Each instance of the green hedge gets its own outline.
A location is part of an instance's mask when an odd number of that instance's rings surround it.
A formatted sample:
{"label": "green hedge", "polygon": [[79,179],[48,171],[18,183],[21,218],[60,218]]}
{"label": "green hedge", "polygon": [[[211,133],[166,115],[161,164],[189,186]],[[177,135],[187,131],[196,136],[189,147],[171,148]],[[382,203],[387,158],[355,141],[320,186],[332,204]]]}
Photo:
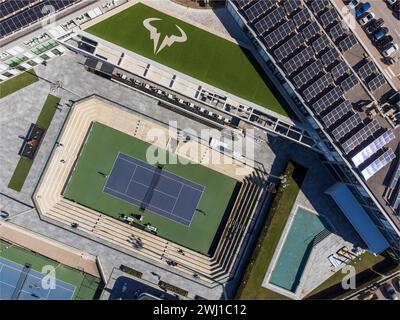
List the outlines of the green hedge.
{"label": "green hedge", "polygon": [[120,268],[120,270],[126,273],[134,276],[138,278],[141,278],[143,274],[142,272],[136,270],[126,266],[125,265],[121,265]]}
{"label": "green hedge", "polygon": [[8,185],[8,188],[10,188],[19,192],[21,190],[28,175],[33,162],[32,160],[22,157],[21,157],[16,167]]}
{"label": "green hedge", "polygon": [[160,281],[159,284],[160,287],[164,289],[169,290],[178,294],[182,296],[186,296],[188,295],[188,291],[185,290],[168,283],[164,282],[165,281]]}

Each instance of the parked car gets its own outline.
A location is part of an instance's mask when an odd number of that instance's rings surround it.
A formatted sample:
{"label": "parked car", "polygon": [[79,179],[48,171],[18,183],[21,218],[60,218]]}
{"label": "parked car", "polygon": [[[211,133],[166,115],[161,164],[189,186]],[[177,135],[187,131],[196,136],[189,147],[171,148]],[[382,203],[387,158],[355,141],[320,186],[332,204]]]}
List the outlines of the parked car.
{"label": "parked car", "polygon": [[371,7],[371,4],[368,2],[364,3],[362,3],[358,5],[355,9],[355,14],[356,18],[358,18],[365,14]]}
{"label": "parked car", "polygon": [[393,5],[391,7],[392,12],[394,16],[398,19],[400,19],[400,1],[397,2]]}
{"label": "parked car", "polygon": [[375,19],[371,21],[371,22],[366,25],[365,32],[369,35],[376,31],[378,29],[384,24],[384,20],[381,18],[377,19]]}
{"label": "parked car", "polygon": [[0,213],[0,217],[4,219],[7,219],[9,217],[9,213],[3,210],[1,210]]}
{"label": "parked car", "polygon": [[381,27],[372,34],[372,42],[375,44],[377,42],[386,35],[389,31],[387,27]]}
{"label": "parked car", "polygon": [[359,299],[362,300],[375,300],[377,299],[377,295],[373,292],[369,291],[365,291],[367,292],[364,292],[359,295]]}
{"label": "parked car", "polygon": [[387,6],[391,7],[395,4],[399,2],[399,0],[385,0],[385,2],[389,5]]}
{"label": "parked car", "polygon": [[375,44],[377,48],[381,49],[385,48],[388,44],[392,43],[393,39],[394,38],[390,35],[387,35],[382,38],[376,43]]}
{"label": "parked car", "polygon": [[358,21],[361,26],[365,25],[373,19],[375,18],[375,14],[373,13],[369,13],[369,12],[359,18]]}
{"label": "parked car", "polygon": [[388,283],[383,286],[384,294],[385,292],[386,296],[392,300],[398,300],[398,297],[395,290],[391,284]]}
{"label": "parked car", "polygon": [[400,277],[398,277],[393,280],[393,284],[397,291],[400,293]]}
{"label": "parked car", "polygon": [[360,4],[361,0],[351,0],[348,4],[348,6],[349,8],[354,10],[359,4]]}
{"label": "parked car", "polygon": [[382,51],[381,52],[384,57],[389,57],[395,53],[395,52],[399,50],[399,48],[398,44],[394,43],[389,46],[389,47],[382,49]]}

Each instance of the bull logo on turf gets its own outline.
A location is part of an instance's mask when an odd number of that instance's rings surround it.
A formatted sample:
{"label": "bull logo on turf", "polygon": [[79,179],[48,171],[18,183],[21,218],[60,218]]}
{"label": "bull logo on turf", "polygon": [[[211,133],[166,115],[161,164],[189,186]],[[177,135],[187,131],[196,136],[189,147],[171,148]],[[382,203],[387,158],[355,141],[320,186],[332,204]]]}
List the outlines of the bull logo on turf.
{"label": "bull logo on turf", "polygon": [[171,46],[175,43],[181,43],[186,41],[187,40],[187,36],[185,32],[177,25],[175,25],[178,30],[180,33],[180,35],[177,35],[165,36],[160,45],[159,44],[161,36],[161,32],[159,32],[157,28],[152,25],[151,22],[156,21],[163,20],[159,18],[148,18],[143,21],[143,24],[146,29],[150,32],[150,39],[153,40],[153,46],[154,54],[156,55],[157,54],[166,47],[170,47]]}

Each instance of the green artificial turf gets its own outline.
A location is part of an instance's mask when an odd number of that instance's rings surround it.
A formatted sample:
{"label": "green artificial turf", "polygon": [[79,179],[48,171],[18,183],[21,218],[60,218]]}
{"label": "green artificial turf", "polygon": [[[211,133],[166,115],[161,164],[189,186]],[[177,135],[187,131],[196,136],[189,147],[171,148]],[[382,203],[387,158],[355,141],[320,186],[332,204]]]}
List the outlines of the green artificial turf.
{"label": "green artificial turf", "polygon": [[59,103],[60,99],[61,98],[49,94],[44,104],[36,122],[36,124],[40,127],[44,129],[48,129],[56,111],[57,104]]}
{"label": "green artificial turf", "polygon": [[198,164],[193,163],[187,164],[169,164],[163,165],[165,170],[204,186],[204,191],[190,225],[186,226],[147,210],[143,212],[136,206],[106,194],[103,189],[107,179],[100,173],[110,173],[119,152],[129,155],[146,162],[146,151],[150,145],[143,141],[132,137],[126,134],[98,123],[94,123],[90,135],[77,163],[64,195],[67,198],[115,218],[119,218],[123,214],[140,214],[144,216],[143,224],[148,223],[158,228],[157,234],[165,238],[197,251],[207,254],[231,199],[238,181]]}
{"label": "green artificial turf", "polygon": [[[256,60],[248,50],[236,44],[142,4],[139,3],[113,16],[90,27],[85,31],[179,71],[228,92],[274,111],[280,114],[294,116],[289,108],[265,74]],[[160,18],[161,20],[151,22],[161,33],[159,44],[161,44],[165,36],[180,35],[176,25],[180,27],[187,35],[187,41],[174,44],[155,54],[153,42],[150,38],[150,33],[143,25],[143,21],[148,18]]]}
{"label": "green artificial turf", "polygon": [[26,72],[20,74],[10,79],[0,83],[0,99],[5,97],[39,80],[34,70],[33,69]]}
{"label": "green artificial turf", "polygon": [[33,162],[32,160],[27,158],[21,157],[19,161],[9,182],[8,187],[14,190],[20,192],[28,175]]}
{"label": "green artificial turf", "polygon": [[59,263],[53,260],[39,254],[15,245],[13,245],[0,239],[0,257],[22,265],[29,263],[34,270],[41,272],[43,267],[48,265],[54,267],[56,271],[56,279],[66,282],[75,286],[76,288],[72,299],[87,300],[93,299],[101,286],[102,286],[101,279],[81,271]]}

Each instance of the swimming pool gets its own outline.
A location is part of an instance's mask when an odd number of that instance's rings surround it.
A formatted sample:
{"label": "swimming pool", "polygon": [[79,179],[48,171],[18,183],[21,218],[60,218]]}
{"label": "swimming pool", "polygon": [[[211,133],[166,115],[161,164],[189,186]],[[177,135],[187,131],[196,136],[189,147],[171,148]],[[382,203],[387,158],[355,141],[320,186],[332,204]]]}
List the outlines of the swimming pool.
{"label": "swimming pool", "polygon": [[314,237],[326,229],[318,215],[303,208],[298,207],[291,226],[284,244],[282,248],[278,259],[270,277],[269,282],[294,293],[298,286],[303,272],[306,265],[312,249]]}

